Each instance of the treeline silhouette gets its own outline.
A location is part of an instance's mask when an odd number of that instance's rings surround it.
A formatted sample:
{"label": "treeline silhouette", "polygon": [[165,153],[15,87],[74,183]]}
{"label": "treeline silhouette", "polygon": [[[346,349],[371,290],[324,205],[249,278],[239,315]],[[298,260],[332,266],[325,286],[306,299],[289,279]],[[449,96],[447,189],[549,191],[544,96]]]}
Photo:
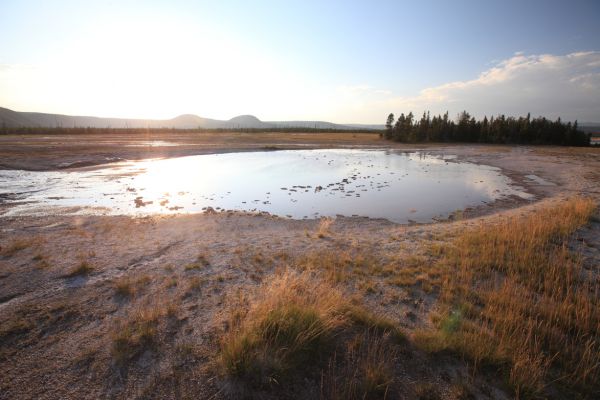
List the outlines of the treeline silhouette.
{"label": "treeline silhouette", "polygon": [[389,114],[385,125],[384,138],[401,142],[461,142],[484,143],[513,144],[545,144],[575,146],[590,146],[590,135],[578,129],[577,121],[564,123],[559,118],[555,121],[550,120],[543,117],[531,118],[530,113],[525,117],[514,118],[503,115],[477,120],[465,111],[458,115],[456,121],[450,119],[447,113],[431,117],[429,112],[424,112],[422,117],[418,121],[411,112],[407,115],[401,114],[396,121],[394,114]]}

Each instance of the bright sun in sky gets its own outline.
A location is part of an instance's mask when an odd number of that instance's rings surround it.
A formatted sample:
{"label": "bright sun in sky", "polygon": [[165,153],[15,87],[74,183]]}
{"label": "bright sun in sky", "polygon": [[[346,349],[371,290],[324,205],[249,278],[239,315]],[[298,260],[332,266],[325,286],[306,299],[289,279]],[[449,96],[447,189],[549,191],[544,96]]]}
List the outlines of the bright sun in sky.
{"label": "bright sun in sky", "polygon": [[[255,108],[270,105],[270,98],[282,96],[281,89],[284,82],[293,82],[293,77],[285,75],[274,60],[251,50],[241,42],[212,29],[206,24],[192,24],[188,20],[150,14],[134,18],[125,17],[96,21],[77,37],[72,38],[42,63],[15,68],[10,79],[14,94],[28,96],[32,93],[51,94],[56,103],[72,108],[77,112],[93,112],[98,115],[134,116],[164,118],[187,112],[197,112],[216,117],[230,117],[233,110],[241,110],[246,103]],[[40,107],[49,99],[39,98]]]}
{"label": "bright sun in sky", "polygon": [[[466,1],[449,6],[443,2],[405,3],[386,1],[365,5],[348,2],[292,2],[283,6],[277,2],[159,2],[3,1],[0,5],[0,106],[16,110],[113,117],[148,118],[170,118],[187,112],[210,118],[227,119],[239,114],[253,114],[264,120],[326,120],[334,122],[382,123],[389,112],[458,112],[465,108],[477,115],[496,113],[519,114],[531,113],[583,120],[600,120],[600,30],[594,19],[600,15],[598,3],[582,1],[566,5],[555,2],[531,2],[522,7],[518,1],[493,6]],[[571,13],[570,21],[579,20],[577,24],[563,24],[565,8]],[[495,14],[502,24],[483,16]],[[427,15],[426,26],[418,16]]]}

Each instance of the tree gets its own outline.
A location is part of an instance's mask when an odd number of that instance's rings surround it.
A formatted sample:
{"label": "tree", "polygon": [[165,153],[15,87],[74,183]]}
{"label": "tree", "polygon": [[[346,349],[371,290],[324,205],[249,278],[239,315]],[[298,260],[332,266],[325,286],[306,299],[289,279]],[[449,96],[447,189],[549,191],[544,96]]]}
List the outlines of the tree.
{"label": "tree", "polygon": [[412,112],[405,116],[402,112],[394,124],[394,115],[390,114],[387,119],[385,132],[386,138],[402,142],[458,141],[462,142],[540,144],[548,144],[578,146],[590,146],[590,135],[580,130],[577,121],[564,123],[559,117],[555,122],[543,117],[531,118],[530,113],[525,117],[516,117],[501,115],[488,119],[486,115],[483,120],[477,120],[467,112],[463,110],[457,117],[456,122],[449,119],[447,111],[445,114],[431,117],[429,112],[424,112],[420,120],[415,120]]}
{"label": "tree", "polygon": [[392,137],[392,132],[394,121],[394,114],[392,113],[390,113],[387,118],[387,120],[385,126],[386,129],[385,134],[386,139],[391,139]]}

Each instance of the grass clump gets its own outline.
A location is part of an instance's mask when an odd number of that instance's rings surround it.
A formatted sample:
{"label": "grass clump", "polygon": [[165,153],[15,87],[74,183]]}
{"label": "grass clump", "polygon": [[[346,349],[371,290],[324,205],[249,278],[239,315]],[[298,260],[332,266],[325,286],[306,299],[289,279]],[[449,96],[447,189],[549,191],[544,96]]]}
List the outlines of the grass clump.
{"label": "grass clump", "polygon": [[169,277],[171,278],[167,278],[165,286],[167,287],[165,288],[172,288],[178,286],[178,281],[176,277]]}
{"label": "grass clump", "polygon": [[206,280],[205,278],[201,278],[196,276],[197,277],[193,277],[189,282],[188,287],[189,290],[195,291],[200,289],[202,285]]}
{"label": "grass clump", "polygon": [[135,293],[135,289],[133,281],[128,277],[123,277],[114,282],[114,287],[116,294],[125,297],[132,297]]}
{"label": "grass clump", "polygon": [[334,221],[334,219],[330,217],[324,217],[320,219],[319,225],[317,231],[317,237],[320,238],[324,238],[331,234],[330,233],[330,228]]}
{"label": "grass clump", "polygon": [[330,359],[329,363],[322,375],[320,386],[321,398],[334,400],[367,399],[383,399],[388,397],[395,398],[390,394],[394,379],[393,368],[393,362],[396,357],[396,352],[393,346],[388,345],[387,338],[368,330],[356,336],[347,342],[345,350]]}
{"label": "grass clump", "polygon": [[340,289],[310,271],[298,273],[288,270],[278,275],[267,279],[251,298],[244,303],[246,307],[233,306],[234,311],[228,321],[229,330],[222,338],[218,364],[226,377],[253,389],[283,389],[294,386],[292,382],[302,382],[303,387],[310,380],[328,398],[383,398],[393,380],[391,363],[401,332],[393,321],[370,313],[357,304],[352,304]]}
{"label": "grass clump", "polygon": [[3,324],[0,328],[0,348],[2,342],[6,339],[12,336],[19,335],[30,331],[33,327],[32,323],[22,318],[19,318],[8,322]]}
{"label": "grass clump", "polygon": [[94,267],[87,261],[81,261],[78,265],[73,268],[66,276],[67,277],[74,277],[79,276],[86,275],[90,273],[94,270]]}
{"label": "grass clump", "polygon": [[317,281],[308,274],[297,274],[289,271],[264,283],[260,296],[255,299],[247,313],[242,319],[238,314],[231,321],[232,328],[222,341],[219,363],[227,375],[245,380],[259,386],[279,381],[287,375],[299,369],[305,362],[317,359],[322,354],[327,354],[327,350],[335,333],[346,321],[344,310],[346,303],[341,292],[322,282]]}
{"label": "grass clump", "polygon": [[509,217],[496,224],[483,224],[458,236],[443,258],[451,271],[442,287],[441,299],[444,307],[437,322],[438,330],[434,332],[417,332],[415,338],[422,346],[433,351],[451,349],[466,355],[477,364],[484,363],[496,365],[503,369],[518,397],[543,394],[549,384],[554,382],[583,394],[588,394],[600,389],[600,282],[583,268],[581,260],[568,250],[568,241],[575,230],[588,222],[596,209],[594,201],[582,198],[573,198],[554,207],[539,210],[526,217]]}
{"label": "grass clump", "polygon": [[117,279],[113,282],[113,286],[116,294],[123,297],[133,297],[140,289],[149,284],[151,280],[150,276],[146,275],[139,276],[135,279],[129,276],[124,276]]}
{"label": "grass clump", "polygon": [[210,263],[207,258],[203,255],[199,255],[196,260],[192,263],[186,265],[185,268],[186,271],[193,270],[197,270],[210,266]]}
{"label": "grass clump", "polygon": [[48,268],[50,265],[47,260],[47,259],[43,254],[39,253],[37,253],[32,259],[32,260],[37,262],[37,268],[42,269]]}
{"label": "grass clump", "polygon": [[358,277],[365,276],[373,276],[377,275],[376,268],[378,264],[369,253],[360,253],[354,254],[347,251],[338,252],[330,251],[318,251],[320,252],[311,253],[297,260],[294,265],[301,270],[312,271],[322,275],[325,280],[334,284],[351,282]]}
{"label": "grass clump", "polygon": [[440,395],[438,387],[435,384],[427,382],[420,382],[415,385],[415,391],[416,399],[421,400],[441,400],[442,396]]}
{"label": "grass clump", "polygon": [[32,240],[22,239],[16,239],[11,242],[7,247],[3,248],[0,247],[1,251],[1,254],[7,256],[11,256],[18,252],[27,248],[32,244]]}
{"label": "grass clump", "polygon": [[398,342],[404,341],[406,337],[404,333],[400,328],[397,323],[389,318],[369,312],[364,308],[354,305],[349,305],[346,309],[346,315],[354,324],[365,327],[374,332],[382,334],[386,334]]}
{"label": "grass clump", "polygon": [[118,321],[111,336],[112,343],[111,354],[117,364],[123,365],[142,353],[146,350],[154,349],[158,344],[159,338],[159,333],[158,328],[161,321],[165,316],[174,315],[175,309],[173,305],[169,304],[165,305],[148,305],[138,308],[125,318]]}

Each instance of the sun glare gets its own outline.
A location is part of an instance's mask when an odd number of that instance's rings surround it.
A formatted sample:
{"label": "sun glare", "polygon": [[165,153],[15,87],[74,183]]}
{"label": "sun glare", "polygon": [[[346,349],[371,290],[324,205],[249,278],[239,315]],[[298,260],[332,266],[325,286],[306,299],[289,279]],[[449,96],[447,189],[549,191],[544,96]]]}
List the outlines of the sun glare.
{"label": "sun glare", "polygon": [[[55,104],[67,105],[76,114],[89,114],[118,117],[157,118],[170,118],[183,113],[195,113],[214,118],[230,118],[236,115],[257,112],[269,106],[275,113],[306,103],[311,92],[302,88],[297,79],[284,71],[279,62],[271,58],[261,49],[232,38],[208,23],[191,23],[182,19],[151,16],[140,17],[98,21],[79,37],[64,44],[59,52],[52,54],[43,64],[16,71],[11,78],[15,82],[13,90],[20,91],[23,100],[34,100],[40,109],[52,111]],[[295,94],[286,99],[286,92]]]}

